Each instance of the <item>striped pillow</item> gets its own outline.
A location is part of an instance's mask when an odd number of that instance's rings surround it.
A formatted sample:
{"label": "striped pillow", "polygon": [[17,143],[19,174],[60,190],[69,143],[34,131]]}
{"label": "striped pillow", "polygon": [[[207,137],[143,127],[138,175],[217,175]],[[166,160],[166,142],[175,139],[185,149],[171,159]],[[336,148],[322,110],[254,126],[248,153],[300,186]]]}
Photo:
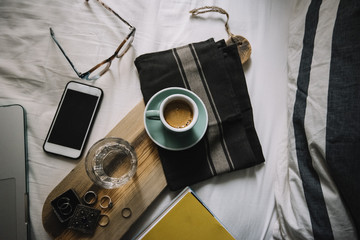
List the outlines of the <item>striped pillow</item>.
{"label": "striped pillow", "polygon": [[320,0],[297,0],[294,6],[294,10],[290,24],[288,61],[289,81],[288,86],[289,128],[288,151],[279,162],[276,186],[277,211],[279,216],[279,224],[273,235],[278,239],[356,239],[360,229],[360,5],[360,1]]}

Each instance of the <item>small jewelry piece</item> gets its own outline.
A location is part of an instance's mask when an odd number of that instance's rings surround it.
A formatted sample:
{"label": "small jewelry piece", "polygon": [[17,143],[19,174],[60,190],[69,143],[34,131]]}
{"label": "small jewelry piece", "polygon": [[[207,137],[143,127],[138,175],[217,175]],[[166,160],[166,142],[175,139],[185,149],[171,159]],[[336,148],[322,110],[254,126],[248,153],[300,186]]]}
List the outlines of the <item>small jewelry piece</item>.
{"label": "small jewelry piece", "polygon": [[61,197],[57,202],[57,206],[59,210],[62,215],[66,216],[72,213],[72,207],[70,203],[70,199],[66,197]]}
{"label": "small jewelry piece", "polygon": [[101,214],[98,221],[98,225],[101,227],[105,227],[110,223],[110,219],[108,215],[102,214]]}
{"label": "small jewelry piece", "polygon": [[125,218],[127,218],[131,217],[132,213],[131,209],[129,208],[123,208],[121,214],[122,212],[122,216]]}
{"label": "small jewelry piece", "polygon": [[59,208],[61,214],[65,216],[70,215],[72,213],[73,209],[70,203],[65,203],[61,205],[61,208]]}
{"label": "small jewelry piece", "polygon": [[60,209],[60,212],[65,216],[70,215],[71,214],[73,210],[71,205],[69,204],[66,205],[68,206],[64,209]]}
{"label": "small jewelry piece", "polygon": [[67,197],[61,197],[57,202],[57,204],[56,202],[58,208],[61,209],[62,209],[66,208],[66,204],[67,206],[70,202],[70,199]]}
{"label": "small jewelry piece", "polygon": [[100,207],[104,209],[108,209],[107,208],[111,209],[113,206],[113,204],[110,197],[107,195],[105,195],[101,198],[100,203]]}
{"label": "small jewelry piece", "polygon": [[89,191],[85,193],[83,197],[83,201],[88,205],[93,205],[97,200],[97,194],[93,191]]}

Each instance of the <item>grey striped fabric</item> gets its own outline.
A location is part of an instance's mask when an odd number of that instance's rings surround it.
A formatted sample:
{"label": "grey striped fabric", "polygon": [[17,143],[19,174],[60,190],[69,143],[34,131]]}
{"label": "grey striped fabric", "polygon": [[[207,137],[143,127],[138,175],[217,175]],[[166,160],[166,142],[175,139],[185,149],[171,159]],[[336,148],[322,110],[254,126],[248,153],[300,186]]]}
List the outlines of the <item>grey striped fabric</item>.
{"label": "grey striped fabric", "polygon": [[198,144],[191,148],[183,151],[171,151],[159,148],[159,152],[167,181],[170,189],[176,190],[188,185],[201,181],[216,175],[253,166],[260,163],[264,162],[262,151],[254,126],[251,106],[241,62],[236,46],[226,46],[224,40],[216,43],[211,39],[203,42],[191,44],[161,52],[142,55],[136,59],[135,63],[139,73],[142,93],[146,102],[159,90],[169,87],[184,87],[196,93],[202,100],[206,106],[209,118],[208,128],[204,137]]}
{"label": "grey striped fabric", "polygon": [[[185,76],[182,76],[184,83],[190,87],[188,88],[197,93],[199,97],[203,100],[205,105],[212,107],[207,108],[208,113],[209,125],[206,137],[208,142],[214,142],[218,137],[220,144],[213,145],[212,151],[210,151],[212,162],[209,166],[214,166],[214,169],[211,169],[213,174],[216,172],[222,173],[223,172],[227,172],[234,168],[223,134],[222,124],[218,124],[220,121],[220,116],[212,96],[199,60],[194,49],[194,45],[191,45],[173,49],[173,53],[177,60],[179,71],[184,70]],[[223,159],[227,159],[229,161],[223,161]],[[194,55],[191,53],[194,52]]]}
{"label": "grey striped fabric", "polygon": [[360,183],[360,141],[360,109],[359,105],[360,95],[360,5],[358,1],[311,0],[313,1],[297,1],[292,21],[289,42],[289,143],[289,153],[279,160],[278,176],[276,184],[276,192],[277,210],[279,217],[279,226],[274,235],[276,239],[357,239],[360,228]]}

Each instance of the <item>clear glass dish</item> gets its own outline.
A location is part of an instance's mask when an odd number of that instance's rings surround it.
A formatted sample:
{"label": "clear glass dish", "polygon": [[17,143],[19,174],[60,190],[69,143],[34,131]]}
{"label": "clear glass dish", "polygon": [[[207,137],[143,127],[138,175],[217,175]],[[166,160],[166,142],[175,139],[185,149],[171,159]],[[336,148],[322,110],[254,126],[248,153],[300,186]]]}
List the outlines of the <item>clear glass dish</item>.
{"label": "clear glass dish", "polygon": [[136,173],[138,160],[134,149],[126,140],[119,138],[110,137],[99,140],[89,150],[86,156],[85,162],[85,166],[87,174],[94,183],[101,187],[108,189],[117,188],[127,183],[134,175]]}

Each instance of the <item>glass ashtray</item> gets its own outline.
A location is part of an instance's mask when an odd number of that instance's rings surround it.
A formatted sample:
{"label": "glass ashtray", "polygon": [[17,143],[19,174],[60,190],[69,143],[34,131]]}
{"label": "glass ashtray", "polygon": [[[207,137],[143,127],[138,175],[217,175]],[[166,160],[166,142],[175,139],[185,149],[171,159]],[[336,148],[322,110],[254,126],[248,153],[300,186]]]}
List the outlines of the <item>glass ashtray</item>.
{"label": "glass ashtray", "polygon": [[126,140],[119,138],[110,137],[99,140],[89,150],[86,156],[85,162],[85,166],[87,174],[94,183],[101,187],[108,189],[118,188],[128,182],[134,175],[137,169],[137,157],[134,149]]}

